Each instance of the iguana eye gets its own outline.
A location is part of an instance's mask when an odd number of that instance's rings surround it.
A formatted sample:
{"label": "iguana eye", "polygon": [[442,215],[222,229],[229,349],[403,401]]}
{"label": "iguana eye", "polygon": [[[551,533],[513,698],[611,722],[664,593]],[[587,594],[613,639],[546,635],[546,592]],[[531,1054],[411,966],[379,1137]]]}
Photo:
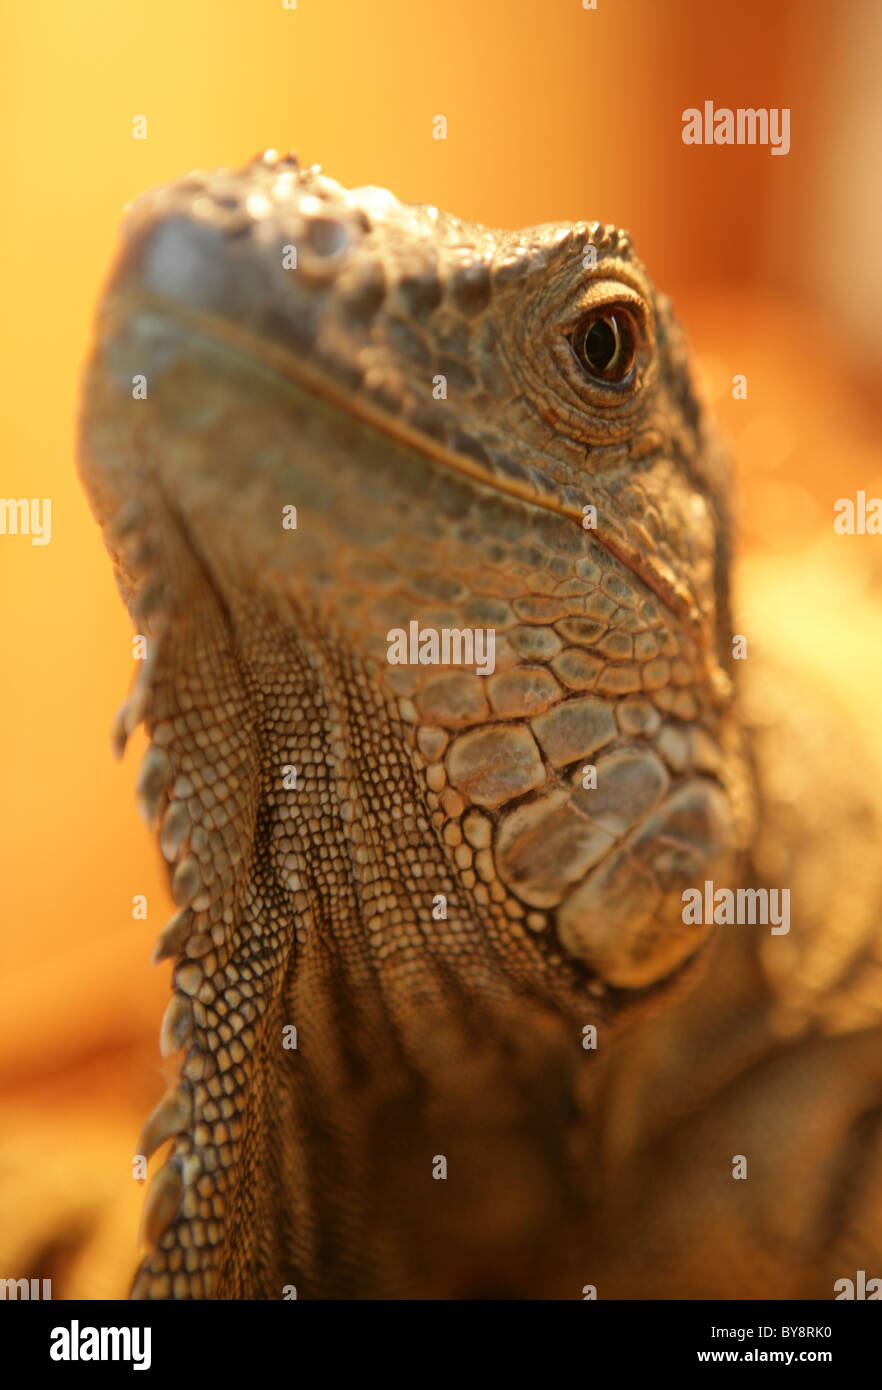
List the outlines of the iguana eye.
{"label": "iguana eye", "polygon": [[631,313],[617,305],[614,310],[609,309],[595,310],[580,323],[573,334],[571,340],[575,354],[583,370],[593,379],[600,382],[623,384],[632,372],[638,345],[638,332]]}

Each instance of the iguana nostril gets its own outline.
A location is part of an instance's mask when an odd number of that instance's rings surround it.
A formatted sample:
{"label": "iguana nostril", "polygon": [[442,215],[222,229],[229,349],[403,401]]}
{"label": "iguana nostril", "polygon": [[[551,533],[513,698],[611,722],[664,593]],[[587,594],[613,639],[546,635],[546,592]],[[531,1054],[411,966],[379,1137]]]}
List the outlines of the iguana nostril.
{"label": "iguana nostril", "polygon": [[307,223],[307,240],[314,253],[323,258],[328,258],[339,254],[349,246],[350,239],[347,227],[336,219],[328,217],[315,217]]}

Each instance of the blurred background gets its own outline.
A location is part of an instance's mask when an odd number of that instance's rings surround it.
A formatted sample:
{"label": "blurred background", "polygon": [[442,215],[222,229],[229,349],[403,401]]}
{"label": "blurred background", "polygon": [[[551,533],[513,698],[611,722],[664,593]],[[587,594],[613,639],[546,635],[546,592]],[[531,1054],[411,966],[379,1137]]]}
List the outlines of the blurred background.
{"label": "blurred background", "polygon": [[[2,763],[0,1038],[0,1277],[52,1276],[54,1297],[124,1297],[134,1263],[142,1191],[131,1178],[131,1155],[143,1120],[164,1088],[156,1037],[168,990],[168,967],[149,968],[150,946],[172,910],[157,849],[135,813],[133,786],[144,740],[135,737],[122,765],[111,761],[108,730],[132,678],[131,629],[74,471],[74,439],[79,371],[124,204],[139,191],[193,169],[241,163],[262,148],[293,149],[346,185],[374,183],[493,226],[595,217],[628,228],[655,283],[673,297],[737,461],[742,552],[737,593],[739,631],[762,620],[765,639],[789,644],[810,681],[844,687],[872,758],[880,757],[877,685],[882,644],[882,537],[833,537],[833,501],[861,489],[882,497],[879,441],[882,281],[880,197],[882,6],[871,0],[740,0],[597,0],[594,11],[573,0],[301,0],[290,10],[279,0],[34,1],[6,8],[0,91],[2,328],[0,490],[5,497],[52,498],[52,544],[0,535],[0,756]],[[724,107],[791,108],[791,152],[782,158],[765,147],[684,146],[681,112],[708,99]],[[133,895],[147,895],[148,919],[132,920]],[[432,118],[447,116],[447,141],[432,139]],[[732,399],[734,375],[747,376],[747,400]],[[147,117],[147,139],[132,139],[134,117]]]}

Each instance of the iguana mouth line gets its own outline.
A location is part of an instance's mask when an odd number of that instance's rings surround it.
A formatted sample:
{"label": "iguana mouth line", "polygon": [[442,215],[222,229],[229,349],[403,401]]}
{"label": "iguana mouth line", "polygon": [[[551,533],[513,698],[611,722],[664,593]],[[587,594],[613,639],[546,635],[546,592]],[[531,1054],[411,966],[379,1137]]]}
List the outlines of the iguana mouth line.
{"label": "iguana mouth line", "polygon": [[[418,457],[430,459],[488,489],[573,521],[581,529],[584,519],[583,506],[592,504],[592,496],[580,489],[568,488],[571,498],[539,495],[535,489],[482,467],[480,462],[440,442],[424,431],[399,418],[362,393],[356,393],[333,379],[332,375],[281,346],[255,334],[221,316],[203,313],[159,296],[128,296],[118,293],[101,308],[98,321],[104,326],[139,315],[155,315],[193,334],[205,342],[228,351],[253,368],[269,372],[278,382],[289,382],[352,419],[412,450]],[[598,507],[598,524],[589,533],[644,583],[672,613],[697,628],[701,620],[689,590],[645,557]]]}

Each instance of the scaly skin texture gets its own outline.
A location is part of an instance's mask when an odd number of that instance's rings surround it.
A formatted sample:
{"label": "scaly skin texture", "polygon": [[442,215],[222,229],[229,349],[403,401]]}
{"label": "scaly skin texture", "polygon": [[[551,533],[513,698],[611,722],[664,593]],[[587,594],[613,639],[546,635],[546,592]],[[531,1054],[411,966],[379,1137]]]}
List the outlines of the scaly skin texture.
{"label": "scaly skin texture", "polygon": [[[765,1065],[772,1107],[781,1090],[773,992],[757,962],[756,930],[684,926],[681,892],[706,880],[735,887],[748,872],[757,816],[752,763],[733,689],[729,603],[729,480],[668,302],[653,290],[624,233],[592,222],[495,233],[373,189],[350,190],[270,154],[241,170],[195,175],[136,201],[101,308],[84,393],[80,469],[148,655],[118,726],[119,744],[143,717],[152,743],[138,782],[142,811],[159,832],[178,911],[156,950],[174,961],[173,994],[162,1028],[162,1052],[181,1054],[179,1079],[147,1122],[139,1152],[172,1143],[147,1197],[136,1297],[325,1297],[578,1297],[587,1282],[606,1296],[816,1294],[852,1210],[847,1201],[822,1241],[815,1207],[831,1196],[855,1126],[866,1146],[880,1076],[864,1065],[848,1099],[824,1112],[831,1154],[809,1199],[800,1187],[783,1241],[767,1216],[792,1189],[792,1123],[774,1152],[746,1069]],[[388,663],[387,632],[419,625],[495,630],[496,670]],[[634,374],[617,388],[591,378],[573,350],[577,326],[597,312],[627,313],[638,335]],[[784,1049],[790,1095],[834,1061]],[[730,1176],[732,1154],[750,1151],[765,1174],[750,1194]],[[856,1056],[879,1048],[872,1020],[846,1042]],[[582,1047],[587,1024],[598,1028],[597,1050]],[[718,1242],[701,1223],[727,1223]]]}

